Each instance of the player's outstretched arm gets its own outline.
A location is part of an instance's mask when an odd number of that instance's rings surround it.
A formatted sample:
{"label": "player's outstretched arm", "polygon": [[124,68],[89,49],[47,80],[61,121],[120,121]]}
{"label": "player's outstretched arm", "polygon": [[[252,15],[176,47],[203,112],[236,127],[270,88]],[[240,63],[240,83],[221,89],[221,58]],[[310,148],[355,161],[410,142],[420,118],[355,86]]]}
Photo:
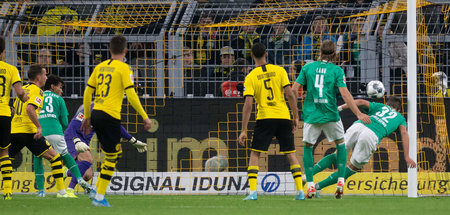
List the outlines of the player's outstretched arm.
{"label": "player's outstretched arm", "polygon": [[22,85],[20,82],[16,82],[13,86],[14,89],[17,94],[17,95],[22,102],[26,102],[29,98],[27,93],[23,90]]}
{"label": "player's outstretched arm", "polygon": [[[294,83],[291,88],[291,90],[293,93],[295,97],[296,100],[297,98],[298,92],[301,86],[302,87],[302,85],[300,85],[298,82],[294,82]],[[286,89],[285,90],[286,92]]]}
{"label": "player's outstretched arm", "polygon": [[39,122],[36,112],[36,106],[35,106],[32,104],[28,104],[26,108],[26,111],[30,119],[37,128],[37,131],[35,135],[34,134],[34,139],[40,139],[42,136],[42,128]]}
{"label": "player's outstretched arm", "polygon": [[416,163],[409,157],[409,136],[406,127],[402,125],[400,125],[399,128],[402,140],[403,147],[404,153],[404,158],[406,162],[408,167],[410,168],[414,168],[416,167]]}
{"label": "player's outstretched arm", "polygon": [[121,126],[121,137],[125,139],[130,143],[141,153],[147,151],[147,144],[139,140],[138,140],[126,131],[125,127]]}
{"label": "player's outstretched arm", "polygon": [[140,116],[143,118],[144,126],[145,129],[148,130],[151,128],[152,124],[147,114],[143,108],[137,95],[134,89],[135,88],[130,87],[128,88],[127,88],[125,92],[127,96],[127,100]]}
{"label": "player's outstretched arm", "polygon": [[[367,101],[362,99],[356,99],[355,101],[354,99],[356,106],[361,107],[367,109],[371,108],[370,107],[370,102]],[[344,104],[340,106],[339,105],[338,110],[339,112],[348,108],[348,105],[346,104]]]}
{"label": "player's outstretched arm", "polygon": [[87,85],[83,96],[84,116],[81,126],[81,130],[84,134],[88,134],[90,133],[92,128],[91,127],[90,116],[91,118],[91,110],[90,108],[92,99],[92,95],[96,89],[89,85]]}
{"label": "player's outstretched arm", "polygon": [[370,124],[371,122],[370,118],[367,114],[363,114],[358,108],[356,105],[354,100],[352,96],[346,87],[339,87],[339,90],[343,98],[343,99],[348,106],[357,117],[360,120],[364,123],[366,124]]}
{"label": "player's outstretched arm", "polygon": [[241,132],[239,136],[239,143],[241,146],[245,146],[245,142],[247,138],[247,128],[250,117],[252,111],[253,101],[253,96],[246,96],[242,112],[242,123]]}
{"label": "player's outstretched arm", "polygon": [[299,117],[297,103],[297,98],[296,95],[298,94],[293,92],[297,92],[298,92],[298,88],[296,91],[293,90],[292,91],[290,86],[285,86],[285,92],[287,99],[288,97],[288,102],[293,114],[293,119],[292,132],[296,132],[294,131],[297,130],[299,123]]}

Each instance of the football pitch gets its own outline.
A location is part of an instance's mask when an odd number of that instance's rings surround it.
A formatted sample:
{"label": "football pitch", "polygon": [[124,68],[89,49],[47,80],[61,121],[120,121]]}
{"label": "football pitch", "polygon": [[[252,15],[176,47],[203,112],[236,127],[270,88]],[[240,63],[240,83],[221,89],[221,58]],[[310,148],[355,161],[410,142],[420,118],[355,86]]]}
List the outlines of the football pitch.
{"label": "football pitch", "polygon": [[197,215],[206,214],[269,214],[273,215],[290,214],[354,214],[362,215],[375,214],[381,215],[388,214],[449,214],[450,208],[450,197],[426,197],[413,199],[405,197],[381,196],[344,196],[344,199],[337,200],[332,196],[324,196],[316,199],[301,201],[294,201],[292,196],[258,196],[258,201],[242,201],[243,196],[132,196],[110,195],[107,198],[112,207],[108,208],[93,207],[87,196],[80,194],[78,199],[58,199],[53,195],[49,195],[45,198],[37,198],[33,195],[15,195],[11,201],[0,200],[0,214],[34,214],[39,215],[60,214],[69,215],[73,214],[80,215],[89,214],[96,215],[129,214],[133,215],[140,214],[178,214],[182,215],[193,214]]}

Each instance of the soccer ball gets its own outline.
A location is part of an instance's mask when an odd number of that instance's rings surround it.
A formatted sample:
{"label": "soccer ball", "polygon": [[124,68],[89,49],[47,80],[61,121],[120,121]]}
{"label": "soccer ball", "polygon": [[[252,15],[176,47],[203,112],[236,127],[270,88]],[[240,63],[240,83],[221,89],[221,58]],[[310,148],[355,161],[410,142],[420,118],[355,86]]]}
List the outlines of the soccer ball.
{"label": "soccer ball", "polygon": [[227,157],[223,156],[214,156],[207,160],[205,164],[205,172],[219,172],[224,171],[227,169],[228,165]]}
{"label": "soccer ball", "polygon": [[371,81],[367,84],[367,95],[371,98],[381,98],[384,96],[385,92],[385,88],[382,82],[375,80]]}

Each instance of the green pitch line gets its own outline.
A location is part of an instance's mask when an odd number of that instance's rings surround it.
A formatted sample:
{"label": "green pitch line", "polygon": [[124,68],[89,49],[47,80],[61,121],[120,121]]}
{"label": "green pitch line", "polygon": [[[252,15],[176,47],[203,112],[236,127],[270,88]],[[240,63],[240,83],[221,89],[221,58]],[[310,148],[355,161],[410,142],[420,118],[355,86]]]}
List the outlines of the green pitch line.
{"label": "green pitch line", "polygon": [[448,214],[450,209],[450,197],[428,197],[413,199],[405,197],[379,196],[344,196],[344,199],[338,200],[331,196],[324,196],[318,199],[299,201],[294,201],[292,196],[258,196],[258,201],[242,201],[243,196],[132,196],[108,195],[107,199],[113,208],[99,208],[91,206],[91,202],[85,195],[80,195],[78,199],[58,199],[53,195],[49,195],[45,198],[37,198],[31,195],[15,195],[12,201],[0,200],[0,214],[21,214],[48,215],[52,214],[77,215],[89,214],[96,215],[107,215],[118,214],[122,215],[155,214],[176,214],[185,215],[192,214],[196,215],[229,214],[248,214],[259,215],[268,214],[273,215],[296,214],[351,214],[364,215],[375,214],[379,215],[390,214],[418,214],[422,215],[429,214]]}

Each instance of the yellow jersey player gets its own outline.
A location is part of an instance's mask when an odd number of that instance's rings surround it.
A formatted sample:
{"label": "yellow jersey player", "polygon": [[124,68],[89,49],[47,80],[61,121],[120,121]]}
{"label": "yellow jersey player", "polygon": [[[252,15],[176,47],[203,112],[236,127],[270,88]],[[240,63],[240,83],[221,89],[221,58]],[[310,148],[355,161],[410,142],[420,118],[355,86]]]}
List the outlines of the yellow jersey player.
{"label": "yellow jersey player", "polygon": [[[85,115],[81,127],[82,131],[87,134],[91,129],[91,124],[96,133],[100,143],[101,147],[105,154],[105,161],[103,162],[101,170],[97,180],[95,190],[91,193],[90,198],[93,198],[92,205],[111,207],[104,197],[108,185],[111,179],[121,151],[120,140],[121,109],[123,100],[124,92],[126,93],[128,101],[143,119],[145,130],[151,129],[151,122],[143,108],[134,89],[133,78],[132,72],[128,64],[124,63],[123,60],[127,52],[127,42],[125,37],[121,36],[114,36],[110,42],[110,47],[111,59],[105,61],[96,66],[88,81],[84,94],[83,102]],[[95,92],[94,106],[91,114],[90,106],[93,93]]]}
{"label": "yellow jersey player", "polygon": [[[256,124],[254,131],[249,163],[248,170],[248,180],[250,188],[250,194],[243,200],[257,200],[257,176],[259,168],[258,163],[261,152],[267,152],[268,148],[271,143],[274,136],[277,138],[280,146],[280,152],[286,154],[295,183],[297,192],[295,199],[300,201],[305,199],[303,192],[302,177],[300,165],[295,153],[294,138],[293,132],[297,129],[299,123],[299,119],[296,98],[294,94],[290,89],[290,84],[287,73],[282,67],[266,63],[267,53],[265,46],[261,43],[254,43],[251,54],[257,67],[246,76],[244,84],[245,89],[244,93],[245,101],[242,113],[242,126],[239,138],[239,145],[245,146],[247,135],[247,127],[253,104],[253,99],[255,99],[257,106]],[[285,100],[285,94],[290,105],[294,118],[291,122],[291,116]]]}
{"label": "yellow jersey player", "polygon": [[13,87],[17,94],[19,98],[22,102],[26,102],[28,98],[23,89],[20,75],[16,67],[13,66],[2,61],[5,55],[5,49],[6,45],[4,37],[0,37],[0,169],[2,174],[3,184],[3,194],[5,200],[10,200],[12,192],[12,166],[11,161],[8,154],[8,148],[10,144],[11,120],[11,109],[9,105],[10,98],[11,86]]}
{"label": "yellow jersey player", "polygon": [[52,174],[55,180],[57,191],[58,189],[57,197],[68,197],[66,193],[63,178],[62,163],[60,155],[51,147],[42,135],[42,128],[39,122],[38,117],[39,113],[43,106],[44,98],[44,93],[41,89],[45,84],[47,79],[46,70],[42,65],[35,64],[30,66],[28,73],[29,80],[30,82],[23,87],[28,94],[29,98],[25,103],[18,98],[14,102],[14,116],[11,125],[11,145],[9,149],[9,155],[13,157],[20,152],[22,148],[27,147],[35,156],[39,157],[41,156],[50,161],[51,163]]}

